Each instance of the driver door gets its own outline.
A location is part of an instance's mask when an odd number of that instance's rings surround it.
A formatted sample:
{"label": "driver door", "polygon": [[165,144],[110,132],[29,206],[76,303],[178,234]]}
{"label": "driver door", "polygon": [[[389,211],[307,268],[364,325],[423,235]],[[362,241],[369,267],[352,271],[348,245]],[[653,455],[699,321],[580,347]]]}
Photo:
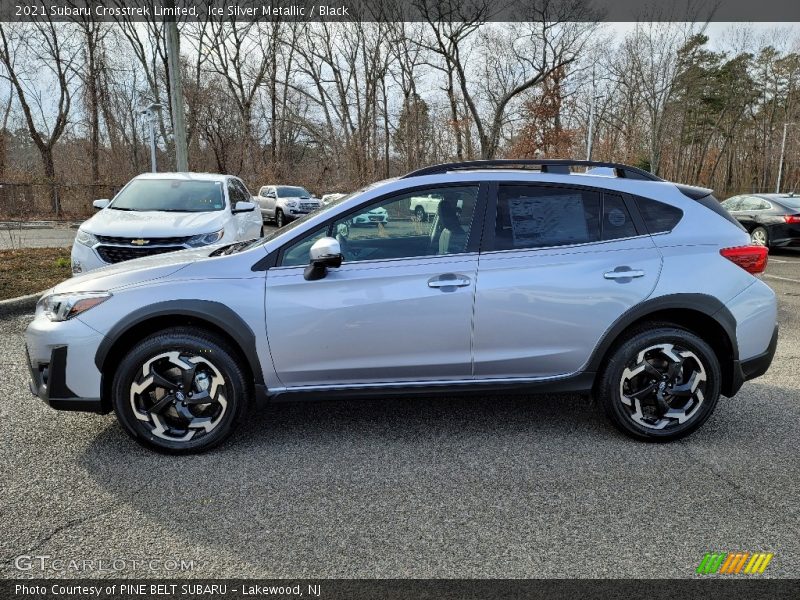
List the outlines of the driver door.
{"label": "driver door", "polygon": [[[439,192],[463,203],[461,213],[447,222],[448,230],[439,219],[421,223],[409,210],[410,192],[379,199],[332,220],[282,249],[277,267],[268,269],[266,284],[266,316],[268,340],[278,377],[286,388],[374,386],[469,380],[472,376],[471,339],[473,306],[485,195],[476,184],[419,189],[413,194]],[[329,270],[325,278],[307,282],[302,275],[309,260],[308,250],[317,239],[333,235],[339,240],[344,258],[341,268]],[[354,224],[356,217],[379,208],[385,210],[386,221]]]}

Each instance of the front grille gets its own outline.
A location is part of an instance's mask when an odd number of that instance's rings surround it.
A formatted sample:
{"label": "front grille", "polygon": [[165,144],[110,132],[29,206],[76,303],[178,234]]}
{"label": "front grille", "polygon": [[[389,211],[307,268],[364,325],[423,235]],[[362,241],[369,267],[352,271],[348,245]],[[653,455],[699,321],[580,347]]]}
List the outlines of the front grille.
{"label": "front grille", "polygon": [[96,235],[96,237],[100,243],[133,245],[132,240],[146,239],[149,245],[180,245],[185,243],[192,236],[172,237],[149,237],[145,238],[139,237],[117,237]]}
{"label": "front grille", "polygon": [[302,201],[299,205],[299,209],[309,212],[315,210],[320,207],[316,204],[314,203],[302,203]]}
{"label": "front grille", "polygon": [[116,263],[133,259],[176,251],[182,250],[186,248],[178,246],[140,247],[110,246],[98,246],[96,250],[103,261],[109,263]]}

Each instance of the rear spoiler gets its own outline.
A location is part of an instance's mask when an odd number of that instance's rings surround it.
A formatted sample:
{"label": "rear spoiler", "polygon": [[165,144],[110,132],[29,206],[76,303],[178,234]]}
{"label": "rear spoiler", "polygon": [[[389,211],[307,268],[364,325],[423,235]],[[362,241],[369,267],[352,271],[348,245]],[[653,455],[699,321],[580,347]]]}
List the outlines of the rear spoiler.
{"label": "rear spoiler", "polygon": [[675,184],[678,189],[686,196],[692,199],[697,200],[713,194],[713,190],[712,189],[682,184]]}
{"label": "rear spoiler", "polygon": [[742,231],[747,231],[744,227],[722,207],[720,202],[714,197],[712,189],[682,184],[675,184],[679,191],[684,195],[696,201],[728,221]]}

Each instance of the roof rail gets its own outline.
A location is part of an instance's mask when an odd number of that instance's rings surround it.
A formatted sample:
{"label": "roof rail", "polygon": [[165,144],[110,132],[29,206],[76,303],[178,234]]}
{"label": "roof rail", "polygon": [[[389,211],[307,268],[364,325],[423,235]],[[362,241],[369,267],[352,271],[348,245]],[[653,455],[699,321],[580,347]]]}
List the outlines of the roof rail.
{"label": "roof rail", "polygon": [[642,180],[663,181],[662,179],[647,171],[634,167],[618,163],[583,160],[557,159],[494,159],[492,160],[478,160],[440,164],[416,170],[402,176],[401,179],[444,173],[460,170],[472,170],[492,168],[537,167],[544,173],[554,173],[569,174],[572,166],[595,167],[604,167],[612,169],[617,177]]}

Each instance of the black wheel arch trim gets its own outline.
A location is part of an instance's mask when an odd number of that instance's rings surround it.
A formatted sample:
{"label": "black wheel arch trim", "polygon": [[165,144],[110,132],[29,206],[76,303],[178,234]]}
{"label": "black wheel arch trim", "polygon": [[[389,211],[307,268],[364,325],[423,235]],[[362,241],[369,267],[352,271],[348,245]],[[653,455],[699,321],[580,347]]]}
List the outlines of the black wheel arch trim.
{"label": "black wheel arch trim", "polygon": [[692,310],[714,320],[723,330],[727,336],[732,354],[732,365],[721,365],[724,374],[731,373],[721,384],[724,395],[732,395],[738,390],[733,373],[734,365],[738,364],[739,355],[736,334],[736,320],[726,306],[718,299],[710,295],[693,293],[678,293],[651,298],[630,309],[617,319],[605,333],[593,351],[585,370],[599,372],[604,359],[621,334],[633,324],[661,311],[668,310]]}
{"label": "black wheel arch trim", "polygon": [[240,316],[227,306],[218,302],[206,300],[174,300],[155,303],[138,309],[130,313],[111,328],[100,344],[95,356],[95,364],[102,373],[106,361],[111,350],[120,337],[127,333],[135,326],[153,318],[174,316],[191,317],[208,322],[218,327],[233,339],[241,351],[251,370],[256,385],[264,385],[264,379],[256,348],[256,340],[254,332]]}

